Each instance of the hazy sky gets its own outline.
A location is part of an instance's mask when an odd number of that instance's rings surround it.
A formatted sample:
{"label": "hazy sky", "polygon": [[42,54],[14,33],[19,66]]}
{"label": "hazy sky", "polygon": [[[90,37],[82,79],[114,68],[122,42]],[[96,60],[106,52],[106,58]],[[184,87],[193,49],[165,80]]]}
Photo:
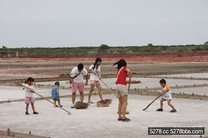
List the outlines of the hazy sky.
{"label": "hazy sky", "polygon": [[111,46],[130,45],[146,45],[150,43],[157,45],[161,44],[165,45],[180,44],[202,44],[206,41],[208,41],[208,0],[0,0],[0,46],[15,47],[57,47],[80,46],[98,46],[102,44],[107,44]]}

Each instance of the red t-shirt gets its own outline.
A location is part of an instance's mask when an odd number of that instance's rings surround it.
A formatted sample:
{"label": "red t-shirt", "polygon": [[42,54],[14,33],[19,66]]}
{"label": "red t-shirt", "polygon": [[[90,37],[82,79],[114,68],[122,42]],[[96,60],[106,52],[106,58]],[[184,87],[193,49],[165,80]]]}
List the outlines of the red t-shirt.
{"label": "red t-shirt", "polygon": [[[126,77],[128,77],[126,69],[128,68],[126,66],[121,68],[117,71],[117,79],[116,84],[121,84],[126,85],[127,84],[126,79]],[[118,75],[118,73],[119,73],[119,74]]]}

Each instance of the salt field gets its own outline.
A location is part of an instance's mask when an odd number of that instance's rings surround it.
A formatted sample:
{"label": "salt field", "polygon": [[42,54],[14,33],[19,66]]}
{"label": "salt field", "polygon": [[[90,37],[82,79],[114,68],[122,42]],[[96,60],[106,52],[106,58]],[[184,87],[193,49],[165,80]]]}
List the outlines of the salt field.
{"label": "salt field", "polygon": [[188,88],[176,89],[172,90],[172,93],[178,93],[193,94],[204,95],[208,96],[208,87],[201,87],[197,88]]}
{"label": "salt field", "polygon": [[[131,87],[132,89],[136,88],[140,88],[142,89],[147,87],[150,88],[160,87],[160,86],[159,82],[162,77],[160,78],[134,78],[136,77],[132,78],[132,80],[139,80],[142,82],[139,84],[131,84]],[[175,85],[180,86],[188,85],[201,84],[208,84],[208,80],[190,80],[174,79],[166,79],[167,83],[171,86],[177,86]],[[101,79],[110,87],[115,88],[115,84],[116,80],[115,78],[106,78],[108,79],[104,78],[106,79]],[[67,82],[69,81],[60,81],[62,87],[63,86],[68,87],[71,85]],[[40,82],[42,83],[37,83],[35,84],[51,85],[51,86],[54,85],[54,82]],[[105,86],[101,81],[101,85],[102,85],[104,89],[105,87]],[[87,89],[89,86],[88,84]]]}
{"label": "salt field", "polygon": [[186,74],[181,74],[167,75],[159,75],[162,77],[167,77],[165,76],[170,77],[183,77],[196,78],[203,78],[201,79],[206,78],[208,78],[208,73],[194,73],[188,74],[190,73]]}
{"label": "salt field", "polygon": [[[53,138],[92,138],[96,137],[103,138],[147,138],[145,137],[160,138],[162,137],[167,138],[174,136],[153,136],[148,135],[148,127],[205,127],[206,135],[207,137],[208,125],[208,105],[207,107],[208,101],[204,95],[208,96],[208,73],[196,73],[180,74],[171,75],[149,76],[138,77],[138,74],[132,74],[134,80],[140,80],[141,84],[131,84],[130,92],[128,102],[128,110],[130,114],[126,116],[132,120],[129,122],[121,122],[117,121],[117,109],[118,101],[116,97],[112,94],[107,93],[107,88],[102,81],[106,83],[111,88],[115,89],[115,84],[116,78],[102,78],[101,84],[104,91],[104,98],[109,98],[114,100],[109,107],[101,108],[96,107],[96,104],[93,104],[86,109],[82,110],[71,109],[71,96],[70,84],[68,80],[64,81],[60,81],[60,89],[61,103],[65,109],[71,112],[70,116],[64,111],[54,107],[52,104],[44,100],[36,100],[35,106],[39,114],[37,115],[33,115],[30,106],[29,110],[30,116],[25,116],[25,105],[24,100],[25,94],[22,87],[18,87],[3,80],[12,79],[13,75],[2,74],[0,89],[0,130],[6,130],[9,128],[13,131],[23,133],[28,133],[30,130],[34,135],[47,136]],[[158,81],[164,77],[171,88],[173,93],[182,94],[182,96],[174,95],[172,101],[177,110],[177,113],[170,113],[170,108],[165,101],[164,106],[164,112],[155,112],[159,107],[159,99],[154,102],[146,111],[142,111],[159,93],[153,93],[147,96],[146,94],[152,91],[161,92],[161,87]],[[35,82],[36,93],[37,92],[45,97],[51,97],[51,90],[55,82],[54,80],[50,82]],[[154,66],[158,67],[155,73],[160,70],[160,65],[157,64],[153,65],[147,64],[140,67],[144,67],[142,72],[147,70],[152,71]],[[164,72],[169,70],[173,64],[164,64]],[[35,68],[30,75],[38,78],[39,76],[34,73],[42,73],[42,70],[36,72]],[[186,97],[184,98],[182,93],[192,95],[203,95],[200,97]],[[99,99],[98,94],[93,94],[92,101],[96,103]],[[87,102],[87,95],[90,87],[89,84],[86,88],[84,101]],[[176,63],[177,67],[175,66],[173,70],[178,69],[183,72],[182,65]],[[193,138],[201,136],[175,136],[181,138],[193,137]],[[106,63],[105,73],[109,73],[113,70],[109,70]],[[51,71],[49,74],[40,76],[49,80],[46,75],[50,76]],[[28,74],[26,73],[19,78],[27,78]],[[47,71],[51,69],[53,75],[54,69],[46,67]],[[64,71],[60,68],[59,72],[64,73]],[[193,69],[190,63],[190,69],[188,72]],[[34,94],[35,98],[40,98],[35,94]],[[135,65],[135,69],[140,65]],[[79,96],[75,99],[79,101]],[[138,93],[138,91],[142,91],[142,93]],[[97,93],[96,88],[94,93]],[[18,70],[25,70],[21,68]],[[17,69],[11,69],[15,71]],[[28,71],[32,71],[29,68]],[[21,75],[21,73],[16,75]],[[10,100],[11,102],[6,102]]]}
{"label": "salt field", "polygon": [[[4,0],[0,0],[0,110],[0,138],[208,138],[208,20],[207,16],[208,10],[208,0],[160,0],[105,0]],[[85,83],[88,78],[88,84]]]}
{"label": "salt field", "polygon": [[[208,81],[206,80],[192,80],[174,79],[166,79],[167,83],[171,86],[174,87],[172,91],[174,93],[180,93],[193,94],[191,93],[203,95],[208,95],[208,86],[206,87],[186,88],[185,89],[185,84],[186,86],[191,85],[208,84]],[[21,87],[11,86],[0,86],[0,100],[3,101],[10,99],[11,100],[24,98],[24,94],[25,95]],[[135,88],[139,89],[143,89],[147,88],[151,89],[152,88],[160,88],[159,82],[160,78],[132,78],[135,80],[139,80],[142,82],[139,84],[131,84],[131,89],[135,89]],[[44,96],[51,96],[51,90],[54,84],[53,80],[52,82],[36,82],[36,84],[41,86],[36,86],[36,89],[38,93]],[[68,81],[60,81],[61,86],[60,89],[60,95],[63,96],[67,95],[71,95],[70,85]],[[108,86],[114,88],[115,90],[115,83],[116,79],[114,78],[109,78],[105,79],[102,79]],[[174,90],[175,86],[184,86],[184,88],[180,89],[175,89]],[[86,88],[85,93],[88,93],[89,88],[89,84]],[[101,82],[102,87],[105,89],[108,88]],[[42,87],[41,85],[47,86],[48,87]],[[35,96],[38,97],[40,96]]]}
{"label": "salt field", "polygon": [[[149,136],[147,130],[148,127],[174,127],[178,126],[189,127],[198,127],[200,126],[205,127],[205,130],[208,131],[208,120],[207,116],[208,112],[208,101],[200,100],[178,99],[174,99],[173,102],[178,112],[176,113],[170,113],[170,106],[169,108],[165,102],[164,107],[164,112],[158,112],[154,111],[159,107],[159,101],[157,101],[150,106],[145,112],[141,110],[148,105],[155,97],[151,96],[135,96],[130,95],[129,98],[128,107],[129,115],[126,116],[132,120],[129,122],[118,122],[117,119],[117,113],[116,115],[118,100],[112,95],[106,95],[107,98],[113,98],[113,102],[109,107],[101,108],[97,108],[94,104],[88,107],[88,109],[78,110],[69,108],[69,98],[62,98],[61,101],[64,107],[72,113],[69,115],[65,112],[57,108],[53,107],[53,105],[44,100],[36,101],[35,106],[40,115],[35,115],[31,114],[28,116],[24,115],[25,106],[23,102],[19,102],[7,103],[1,104],[0,121],[0,129],[5,130],[9,128],[17,132],[28,133],[30,130],[33,134],[45,136],[49,136],[53,138],[83,138],[81,137],[90,138],[94,137],[107,138],[124,138],[147,137],[158,138],[163,137],[168,138],[173,136]],[[200,136],[176,136],[182,138],[192,137],[194,138]],[[94,99],[98,100],[98,96],[93,96]],[[32,109],[29,109],[30,114]]]}
{"label": "salt field", "polygon": [[[70,84],[66,81],[60,81],[61,85],[60,92],[61,96],[68,95],[67,98],[61,98],[61,104],[72,113],[69,115],[65,112],[57,108],[54,108],[52,104],[44,100],[37,100],[35,104],[37,111],[41,114],[37,115],[32,114],[28,116],[24,115],[25,106],[24,101],[5,103],[0,104],[1,108],[0,117],[1,115],[0,124],[0,130],[5,130],[9,128],[16,132],[27,133],[30,131],[36,135],[49,136],[53,138],[73,138],[75,137],[80,138],[84,137],[89,138],[95,137],[108,138],[123,138],[146,137],[160,138],[161,136],[152,136],[148,135],[147,128],[150,127],[174,127],[178,126],[189,127],[205,127],[205,131],[208,131],[208,123],[207,112],[208,114],[207,100],[202,100],[178,98],[173,98],[173,102],[177,110],[177,113],[173,114],[169,112],[171,108],[164,102],[164,113],[156,112],[156,109],[159,108],[159,100],[152,104],[146,111],[141,111],[156,97],[152,96],[129,95],[128,110],[131,113],[127,116],[131,119],[131,122],[118,122],[116,113],[118,101],[113,94],[105,94],[103,98],[109,98],[114,100],[110,107],[101,108],[97,108],[95,103],[87,108],[89,109],[82,110],[70,109],[71,102],[71,98],[68,96],[71,95]],[[21,87],[13,86],[0,86],[0,101],[14,100],[19,99],[24,99],[24,93]],[[150,88],[159,88],[159,78],[133,78],[136,80],[140,80],[142,84],[132,84],[131,89],[138,88],[143,89],[147,87]],[[51,96],[51,89],[53,86],[54,82],[36,82],[36,89],[38,93],[44,96]],[[172,92],[175,93],[198,94],[202,95],[207,94],[208,87],[197,87],[195,88],[187,88],[173,89]],[[165,79],[172,86],[179,85],[177,86],[200,84],[206,83],[208,81],[200,80]],[[114,87],[115,78],[102,79],[110,87]],[[99,100],[98,95],[93,95],[92,100],[95,102]],[[89,86],[87,86],[85,93],[88,93]],[[186,136],[176,136],[182,138],[186,138]],[[107,87],[101,83],[103,88]],[[168,138],[173,136],[163,136]],[[34,94],[36,98],[40,97]],[[197,137],[195,136],[188,136],[189,137]],[[86,102],[87,97],[85,97]]]}
{"label": "salt field", "polygon": [[[164,103],[164,113],[154,111],[159,107],[159,101],[156,102],[145,111],[142,111],[143,108],[147,106],[154,97],[140,96],[129,96],[129,100],[128,109],[130,113],[127,117],[131,118],[131,122],[126,123],[117,121],[117,113],[116,115],[118,101],[111,95],[107,95],[108,98],[113,98],[113,102],[110,106],[105,108],[97,108],[95,104],[90,106],[88,109],[84,110],[69,109],[69,98],[62,98],[61,101],[65,108],[71,111],[71,115],[69,115],[58,108],[54,108],[51,104],[45,101],[36,101],[36,108],[40,115],[34,115],[24,116],[24,103],[22,102],[9,103],[1,104],[0,121],[0,129],[3,130],[10,128],[15,131],[20,132],[26,133],[31,130],[33,134],[45,136],[49,136],[53,138],[72,138],[77,137],[79,138],[84,137],[88,138],[97,137],[109,138],[110,137],[114,138],[125,137],[133,138],[136,137],[148,137],[147,128],[150,127],[161,127],[190,126],[202,126],[206,128],[206,131],[208,131],[208,120],[207,116],[208,110],[208,106],[207,108],[208,101],[198,100],[193,101],[186,99],[174,99],[173,101],[176,108],[178,112],[173,114],[169,112],[170,108]],[[98,100],[98,95],[93,97]],[[162,137],[160,136],[153,136],[156,137]]]}

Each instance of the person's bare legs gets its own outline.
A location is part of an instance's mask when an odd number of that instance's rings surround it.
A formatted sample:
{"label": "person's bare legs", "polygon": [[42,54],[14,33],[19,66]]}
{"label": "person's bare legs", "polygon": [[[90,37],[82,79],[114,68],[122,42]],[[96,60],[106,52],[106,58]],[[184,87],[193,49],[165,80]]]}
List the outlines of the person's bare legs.
{"label": "person's bare legs", "polygon": [[127,103],[128,95],[124,95],[126,96],[122,96],[122,118],[125,119],[126,111],[127,107]]}
{"label": "person's bare legs", "polygon": [[56,100],[54,100],[54,106],[56,106]]}
{"label": "person's bare legs", "polygon": [[170,101],[169,99],[168,104],[173,110],[176,110],[171,102],[171,100]]}
{"label": "person's bare legs", "polygon": [[61,106],[60,99],[58,101],[58,105]]}
{"label": "person's bare legs", "polygon": [[83,92],[80,92],[80,99],[82,103],[84,100],[84,96]]}
{"label": "person's bare legs", "polygon": [[103,96],[102,89],[100,84],[97,84],[96,86],[98,90],[98,93],[101,100],[103,100]]}
{"label": "person's bare legs", "polygon": [[74,105],[76,97],[76,93],[72,93],[72,102]]}
{"label": "person's bare legs", "polygon": [[35,112],[35,108],[34,103],[31,103],[32,108],[33,112]]}
{"label": "person's bare legs", "polygon": [[94,84],[91,84],[90,86],[90,90],[88,94],[88,103],[92,103],[91,99],[92,93],[94,90]]}
{"label": "person's bare legs", "polygon": [[163,102],[166,101],[162,98],[160,101],[160,108],[163,109]]}
{"label": "person's bare legs", "polygon": [[122,97],[118,97],[119,102],[118,107],[118,118],[121,119],[123,117],[121,116],[122,110],[122,104],[123,106],[122,101]]}
{"label": "person's bare legs", "polygon": [[28,112],[29,108],[29,104],[26,104],[26,112]]}

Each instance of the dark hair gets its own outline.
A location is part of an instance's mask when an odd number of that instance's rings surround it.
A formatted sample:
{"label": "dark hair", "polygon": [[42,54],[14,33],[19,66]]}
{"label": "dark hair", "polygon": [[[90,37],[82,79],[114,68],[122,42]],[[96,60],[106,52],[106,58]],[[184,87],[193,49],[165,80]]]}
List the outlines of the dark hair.
{"label": "dark hair", "polygon": [[166,80],[165,79],[161,79],[160,82],[160,84],[166,84]]}
{"label": "dark hair", "polygon": [[55,85],[59,85],[61,84],[57,81],[56,83],[55,81]]}
{"label": "dark hair", "polygon": [[97,57],[95,61],[94,65],[92,69],[94,70],[96,66],[96,68],[97,70],[99,65],[97,65],[98,62],[102,62],[102,59],[99,57]]}
{"label": "dark hair", "polygon": [[79,63],[77,67],[78,67],[78,70],[82,70],[84,67],[85,66],[81,63]]}
{"label": "dark hair", "polygon": [[127,64],[125,60],[124,59],[120,59],[119,61],[113,64],[114,65],[112,66],[117,65],[117,69],[119,69],[125,66],[127,66]]}
{"label": "dark hair", "polygon": [[31,77],[30,77],[24,82],[26,83],[30,82],[34,82],[34,79]]}

